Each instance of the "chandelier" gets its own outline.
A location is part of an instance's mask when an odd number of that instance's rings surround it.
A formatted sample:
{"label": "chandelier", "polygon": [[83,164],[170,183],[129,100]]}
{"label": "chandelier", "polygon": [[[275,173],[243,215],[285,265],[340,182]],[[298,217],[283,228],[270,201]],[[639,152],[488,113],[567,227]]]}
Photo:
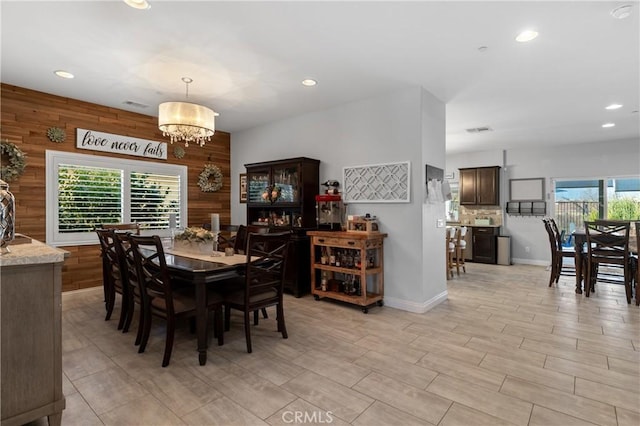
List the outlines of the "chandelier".
{"label": "chandelier", "polygon": [[[163,136],[170,136],[170,143],[184,141],[185,147],[188,147],[190,142],[194,142],[201,146],[205,144],[215,132],[215,118],[219,114],[204,106],[187,102],[164,102],[159,105],[158,123],[159,129],[163,132]],[[188,86],[193,80],[188,77],[183,77],[182,80],[186,85],[186,98],[188,98]]]}

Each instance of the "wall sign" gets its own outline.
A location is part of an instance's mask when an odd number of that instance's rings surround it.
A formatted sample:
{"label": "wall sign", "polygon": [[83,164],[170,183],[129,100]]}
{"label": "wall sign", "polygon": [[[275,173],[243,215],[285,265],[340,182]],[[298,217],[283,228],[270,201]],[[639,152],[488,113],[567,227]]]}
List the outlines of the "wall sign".
{"label": "wall sign", "polygon": [[343,194],[345,203],[389,203],[410,202],[410,162],[400,162],[398,163],[393,163],[348,167],[343,168],[343,174],[344,190]]}
{"label": "wall sign", "polygon": [[76,136],[76,147],[82,149],[105,152],[136,156],[157,159],[167,159],[167,143],[142,139],[131,137],[100,132],[78,128]]}

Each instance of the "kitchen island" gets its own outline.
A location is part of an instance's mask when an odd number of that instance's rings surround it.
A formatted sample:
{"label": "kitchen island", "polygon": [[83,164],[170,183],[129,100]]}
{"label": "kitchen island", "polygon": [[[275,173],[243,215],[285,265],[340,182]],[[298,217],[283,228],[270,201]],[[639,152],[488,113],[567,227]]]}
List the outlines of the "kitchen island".
{"label": "kitchen island", "polygon": [[0,255],[1,345],[1,422],[3,426],[22,425],[47,416],[50,425],[60,425],[65,402],[62,390],[61,325],[61,270],[67,252],[17,234],[15,243],[8,246],[11,252]]}

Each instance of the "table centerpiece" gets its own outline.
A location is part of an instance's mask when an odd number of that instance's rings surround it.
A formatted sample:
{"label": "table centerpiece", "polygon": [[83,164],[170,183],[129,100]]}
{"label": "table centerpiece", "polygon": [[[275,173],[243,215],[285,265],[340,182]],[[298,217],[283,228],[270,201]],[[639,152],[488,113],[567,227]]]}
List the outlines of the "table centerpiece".
{"label": "table centerpiece", "polygon": [[200,227],[187,227],[181,232],[177,233],[174,237],[174,249],[197,254],[211,254],[214,249],[214,244],[216,241],[216,235],[210,231]]}

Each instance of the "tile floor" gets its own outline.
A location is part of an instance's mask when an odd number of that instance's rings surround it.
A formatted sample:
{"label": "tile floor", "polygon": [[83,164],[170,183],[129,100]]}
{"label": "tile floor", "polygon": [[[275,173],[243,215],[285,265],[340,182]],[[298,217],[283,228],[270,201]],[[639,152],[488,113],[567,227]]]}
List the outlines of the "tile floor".
{"label": "tile floor", "polygon": [[198,366],[194,335],[189,335],[187,323],[179,330],[170,367],[161,368],[164,329],[161,320],[156,322],[147,352],[139,355],[133,344],[135,333],[122,334],[116,330],[118,312],[106,323],[100,288],[63,294],[63,353],[64,387],[67,407],[63,414],[63,425],[285,425],[289,424],[418,425],[640,425],[640,308],[625,304],[623,286],[598,284],[597,292],[589,299],[574,293],[574,279],[565,276],[557,287],[547,288],[548,271],[541,267],[469,264],[467,274],[448,281],[449,300],[425,314],[412,314],[387,307],[370,309],[366,316],[357,308],[311,298],[286,298],[285,311],[289,340],[284,340],[275,330],[274,313],[253,330],[253,354],[246,354],[241,318],[232,315],[232,328],[223,347],[210,346],[207,366]]}

